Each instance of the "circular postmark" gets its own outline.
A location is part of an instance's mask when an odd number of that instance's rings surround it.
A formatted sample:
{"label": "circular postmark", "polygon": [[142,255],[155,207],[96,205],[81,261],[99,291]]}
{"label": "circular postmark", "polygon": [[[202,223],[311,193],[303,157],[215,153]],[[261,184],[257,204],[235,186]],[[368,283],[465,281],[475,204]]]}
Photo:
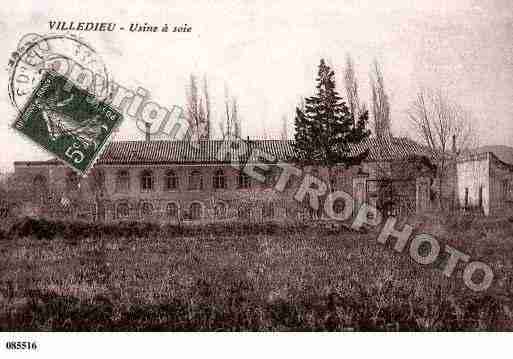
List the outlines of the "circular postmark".
{"label": "circular postmark", "polygon": [[45,71],[51,69],[72,80],[80,83],[99,100],[105,100],[109,95],[109,75],[101,57],[94,48],[83,40],[70,34],[59,34],[41,35],[33,33],[25,34],[20,40],[17,49],[12,55],[10,62],[10,72],[8,88],[10,101],[17,109],[21,111],[42,77]]}

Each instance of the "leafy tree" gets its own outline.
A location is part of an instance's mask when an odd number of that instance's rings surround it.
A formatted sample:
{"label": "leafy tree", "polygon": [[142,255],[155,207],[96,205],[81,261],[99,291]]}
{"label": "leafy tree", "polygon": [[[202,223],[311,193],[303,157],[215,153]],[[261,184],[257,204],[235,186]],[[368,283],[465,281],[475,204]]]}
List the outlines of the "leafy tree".
{"label": "leafy tree", "polygon": [[[367,110],[360,114],[351,112],[346,104],[339,95],[336,88],[334,71],[321,59],[318,71],[316,95],[305,99],[305,108],[296,108],[295,127],[295,146],[296,161],[304,164],[322,166],[327,168],[330,176],[334,166],[342,164],[348,166],[357,160],[350,155],[350,144],[361,142],[369,136],[371,132],[366,129],[368,118]],[[327,184],[331,190],[330,180]]]}

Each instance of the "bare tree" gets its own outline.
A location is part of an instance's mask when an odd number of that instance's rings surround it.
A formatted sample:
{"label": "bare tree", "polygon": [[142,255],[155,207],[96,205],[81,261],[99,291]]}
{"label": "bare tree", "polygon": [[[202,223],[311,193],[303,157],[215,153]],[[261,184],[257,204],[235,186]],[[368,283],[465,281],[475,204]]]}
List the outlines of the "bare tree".
{"label": "bare tree", "polygon": [[422,89],[417,92],[416,99],[411,103],[408,113],[411,124],[416,134],[434,154],[437,164],[438,192],[438,204],[441,209],[443,208],[443,199],[444,195],[443,191],[445,178],[447,175],[448,165],[455,157],[458,153],[467,149],[475,144],[476,136],[472,128],[472,114],[461,106],[452,100],[440,90],[435,91],[427,89]]}
{"label": "bare tree", "polygon": [[191,127],[192,132],[190,136],[195,139],[201,140],[202,139],[210,139],[210,101],[206,77],[204,79],[203,94],[200,93],[198,89],[197,80],[195,75],[191,74],[190,77],[190,83],[186,90],[187,100],[187,118]]}
{"label": "bare tree", "polygon": [[391,134],[390,106],[388,96],[385,90],[383,76],[380,65],[375,59],[371,73],[372,110],[374,119],[375,131],[376,137],[381,138],[391,137]]}
{"label": "bare tree", "polygon": [[284,141],[288,139],[288,131],[287,120],[286,116],[283,116],[282,119],[282,123],[281,136],[281,140]]}
{"label": "bare tree", "polygon": [[238,112],[238,103],[235,97],[230,98],[228,89],[225,84],[225,119],[219,123],[221,134],[223,138],[228,138],[232,136],[241,137],[241,129],[239,117]]}
{"label": "bare tree", "polygon": [[299,105],[297,106],[299,110],[304,111],[306,107],[305,97],[301,97],[299,103]]}
{"label": "bare tree", "polygon": [[234,134],[237,138],[241,138],[241,128],[238,111],[238,103],[236,98],[232,98],[232,119]]}
{"label": "bare tree", "polygon": [[5,173],[1,168],[0,170],[0,190],[2,190],[7,191],[8,183],[8,173]]}
{"label": "bare tree", "polygon": [[351,114],[353,114],[354,121],[359,118],[360,114],[366,109],[360,104],[358,89],[358,81],[355,73],[353,60],[348,53],[346,56],[346,66],[344,70],[344,77],[346,93],[348,104]]}
{"label": "bare tree", "polygon": [[208,139],[212,138],[211,127],[211,106],[209,93],[207,79],[205,75],[204,77],[204,84],[203,91],[205,103],[205,112],[206,130],[207,134],[206,135],[207,139]]}

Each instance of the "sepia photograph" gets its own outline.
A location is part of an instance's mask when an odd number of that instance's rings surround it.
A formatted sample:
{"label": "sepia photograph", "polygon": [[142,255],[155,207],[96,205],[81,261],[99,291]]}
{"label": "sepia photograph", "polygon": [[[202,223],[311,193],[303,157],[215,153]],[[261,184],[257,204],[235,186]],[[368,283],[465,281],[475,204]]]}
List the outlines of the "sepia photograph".
{"label": "sepia photograph", "polygon": [[[362,346],[368,345],[370,332],[398,339],[403,332],[512,332],[513,326],[513,4],[510,0],[359,1],[155,1],[89,1],[16,1],[1,7],[0,38],[4,69],[1,73],[0,190],[0,342],[2,353],[41,352],[49,331],[66,341],[66,333],[166,332],[170,341],[179,333],[245,332],[279,335],[294,332],[330,332],[333,340],[350,341],[348,332],[359,332]],[[313,344],[315,336],[307,335],[301,341]],[[116,337],[123,343],[133,337]]]}

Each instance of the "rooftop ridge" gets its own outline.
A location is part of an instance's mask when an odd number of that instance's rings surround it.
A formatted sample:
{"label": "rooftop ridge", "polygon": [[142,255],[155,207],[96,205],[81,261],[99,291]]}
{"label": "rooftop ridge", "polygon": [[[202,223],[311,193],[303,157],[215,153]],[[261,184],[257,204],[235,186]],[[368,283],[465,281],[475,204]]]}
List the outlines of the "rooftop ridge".
{"label": "rooftop ridge", "polygon": [[[171,141],[167,140],[154,140],[150,141],[140,140],[116,140],[109,143],[98,160],[97,164],[126,164],[153,163],[157,164],[168,163],[219,163],[227,161],[220,161],[217,157],[223,143],[232,142],[229,140],[216,139],[212,140],[201,140],[195,143],[200,146],[196,149],[188,140]],[[355,157],[368,153],[364,161],[368,162],[377,161],[386,161],[406,159],[416,156],[432,158],[432,152],[426,147],[406,137],[396,137],[384,140],[375,137],[371,137],[357,144],[350,144],[350,156]],[[278,161],[288,161],[294,152],[294,140],[268,139],[250,139],[249,143],[256,148],[271,155]],[[240,148],[240,154],[242,158],[247,157],[247,152]],[[48,164],[52,163],[56,160],[49,160]],[[29,162],[16,162],[20,164]]]}

